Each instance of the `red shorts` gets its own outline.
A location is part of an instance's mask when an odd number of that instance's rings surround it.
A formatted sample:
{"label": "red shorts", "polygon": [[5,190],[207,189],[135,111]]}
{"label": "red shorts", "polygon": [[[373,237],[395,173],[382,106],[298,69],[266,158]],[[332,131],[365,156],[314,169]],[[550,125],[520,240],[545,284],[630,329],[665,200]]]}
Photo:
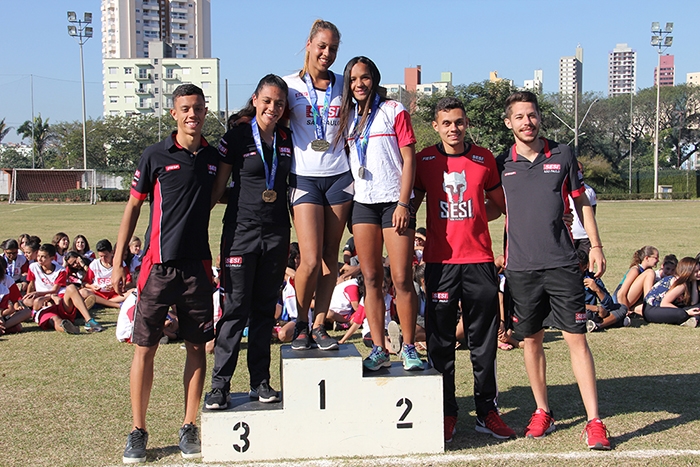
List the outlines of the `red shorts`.
{"label": "red shorts", "polygon": [[115,297],[119,296],[119,294],[113,290],[111,291],[105,291],[97,290],[99,291],[94,291],[94,294],[107,300],[109,300]]}
{"label": "red shorts", "polygon": [[52,318],[55,316],[61,319],[67,319],[73,323],[77,314],[77,310],[73,305],[70,310],[66,310],[63,301],[57,305],[53,305],[36,312],[34,319],[41,329],[53,329]]}

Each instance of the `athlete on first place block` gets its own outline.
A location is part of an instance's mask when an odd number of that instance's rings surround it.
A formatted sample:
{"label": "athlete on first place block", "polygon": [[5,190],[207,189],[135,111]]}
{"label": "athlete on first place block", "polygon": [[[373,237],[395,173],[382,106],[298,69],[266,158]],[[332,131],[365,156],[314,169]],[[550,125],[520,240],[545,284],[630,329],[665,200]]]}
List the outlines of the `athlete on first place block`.
{"label": "athlete on first place block", "polygon": [[505,102],[505,124],[513,133],[515,144],[497,159],[503,187],[506,196],[507,232],[505,276],[515,305],[513,318],[514,328],[525,336],[524,357],[526,369],[536,404],[536,409],[525,431],[525,437],[540,439],[555,429],[554,419],[549,405],[546,382],[546,362],[543,347],[543,320],[550,315],[569,347],[573,371],[584,403],[588,421],[583,431],[589,449],[607,450],[611,448],[606,429],[598,414],[598,398],[593,357],[586,339],[585,291],[572,236],[561,218],[568,209],[568,194],[572,196],[579,217],[591,242],[589,269],[599,278],[605,271],[605,259],[594,215],[578,173],[578,163],[567,146],[539,137],[541,117],[536,96],[528,91],[513,93]]}

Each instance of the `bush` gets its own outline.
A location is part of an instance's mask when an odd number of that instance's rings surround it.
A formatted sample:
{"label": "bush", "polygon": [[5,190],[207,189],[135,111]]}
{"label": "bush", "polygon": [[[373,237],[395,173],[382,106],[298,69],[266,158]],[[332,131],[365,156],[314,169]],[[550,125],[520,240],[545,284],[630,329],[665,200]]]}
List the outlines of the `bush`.
{"label": "bush", "polygon": [[30,201],[53,202],[90,202],[90,194],[89,190],[83,189],[73,189],[58,193],[28,193],[27,195]]}
{"label": "bush", "polygon": [[[597,193],[596,196],[598,200],[650,200],[654,198],[654,194],[652,193]],[[660,193],[660,199],[691,199],[694,195],[694,193],[686,192],[674,192],[670,193]]]}
{"label": "bush", "polygon": [[129,200],[130,190],[118,189],[97,189],[97,193],[98,201],[109,202],[125,202]]}

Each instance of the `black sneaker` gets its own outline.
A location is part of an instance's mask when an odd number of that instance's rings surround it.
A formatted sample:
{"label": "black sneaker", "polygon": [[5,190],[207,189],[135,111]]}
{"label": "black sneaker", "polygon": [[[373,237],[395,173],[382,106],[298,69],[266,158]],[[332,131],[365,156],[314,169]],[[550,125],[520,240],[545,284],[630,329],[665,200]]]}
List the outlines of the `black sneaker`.
{"label": "black sneaker", "polygon": [[308,328],[308,323],[304,322],[297,321],[294,332],[294,337],[291,344],[291,350],[307,350],[311,348],[311,340]]}
{"label": "black sneaker", "polygon": [[339,348],[337,340],[328,335],[327,331],[323,325],[313,329],[311,333],[313,340],[320,350],[336,350]]}
{"label": "black sneaker", "polygon": [[127,464],[138,463],[142,463],[146,461],[146,447],[148,439],[148,433],[144,430],[140,428],[135,428],[128,436],[126,446],[123,455],[123,463]]}
{"label": "black sneaker", "polygon": [[190,424],[185,424],[179,431],[179,446],[183,458],[188,459],[197,458],[201,457],[201,443],[197,426]]}
{"label": "black sneaker", "polygon": [[258,399],[260,402],[267,403],[277,402],[280,401],[279,395],[277,391],[270,387],[268,381],[264,380],[256,388],[252,388],[249,392],[249,397],[252,399]]}
{"label": "black sneaker", "polygon": [[229,397],[229,392],[223,389],[219,388],[212,388],[211,392],[206,394],[205,399],[205,407],[208,409],[212,409],[216,410],[225,409],[228,407]]}

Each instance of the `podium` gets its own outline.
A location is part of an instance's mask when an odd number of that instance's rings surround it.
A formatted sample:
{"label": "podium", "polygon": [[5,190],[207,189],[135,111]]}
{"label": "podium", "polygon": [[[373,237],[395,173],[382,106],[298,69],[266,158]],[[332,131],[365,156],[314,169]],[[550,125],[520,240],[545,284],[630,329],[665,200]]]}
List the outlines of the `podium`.
{"label": "podium", "polygon": [[224,462],[355,456],[383,456],[440,453],[444,450],[442,393],[442,377],[432,368],[409,372],[404,370],[400,361],[392,362],[392,367],[373,372],[363,371],[362,358],[354,345],[344,344],[336,351],[321,351],[317,349],[294,351],[287,345],[281,347],[281,403],[263,403],[249,398],[247,393],[233,393],[227,410],[203,410],[201,420],[202,458],[204,462]]}

